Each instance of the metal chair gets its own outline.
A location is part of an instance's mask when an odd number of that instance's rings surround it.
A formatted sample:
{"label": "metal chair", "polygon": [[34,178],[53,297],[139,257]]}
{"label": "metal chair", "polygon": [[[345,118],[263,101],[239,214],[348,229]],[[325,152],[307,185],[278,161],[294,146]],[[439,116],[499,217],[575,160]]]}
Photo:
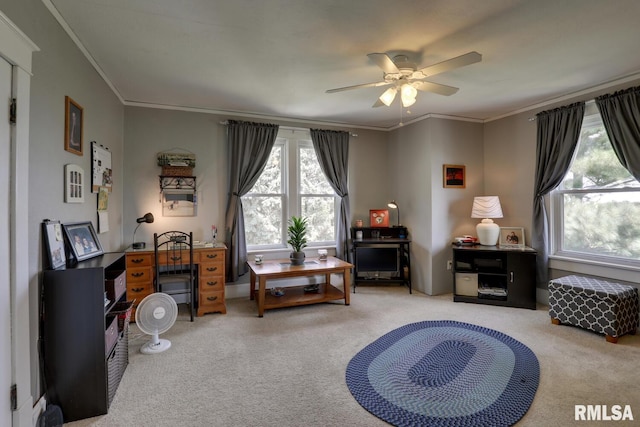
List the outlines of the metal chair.
{"label": "metal chair", "polygon": [[193,260],[193,241],[191,232],[170,231],[160,234],[154,233],[155,263],[155,290],[172,296],[179,303],[183,303],[176,298],[177,295],[188,295],[188,302],[191,322],[194,321],[196,298],[196,277]]}

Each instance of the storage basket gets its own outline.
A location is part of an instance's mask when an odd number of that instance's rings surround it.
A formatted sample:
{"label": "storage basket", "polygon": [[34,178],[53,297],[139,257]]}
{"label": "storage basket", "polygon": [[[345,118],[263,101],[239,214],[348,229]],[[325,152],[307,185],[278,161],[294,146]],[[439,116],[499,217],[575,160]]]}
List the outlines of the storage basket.
{"label": "storage basket", "polygon": [[193,176],[193,167],[187,166],[174,166],[166,165],[162,167],[162,176]]}
{"label": "storage basket", "polygon": [[133,306],[135,301],[125,301],[116,303],[110,313],[118,317],[118,330],[119,332],[124,330],[128,327],[130,320]]}

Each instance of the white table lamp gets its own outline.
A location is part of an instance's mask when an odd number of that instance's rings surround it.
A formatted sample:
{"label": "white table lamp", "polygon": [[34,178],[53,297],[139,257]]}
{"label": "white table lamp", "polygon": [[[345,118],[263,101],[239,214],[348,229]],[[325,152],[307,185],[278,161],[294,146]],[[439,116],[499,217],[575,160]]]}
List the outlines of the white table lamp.
{"label": "white table lamp", "polygon": [[500,227],[496,224],[495,224],[491,218],[502,218],[503,214],[498,196],[480,196],[474,198],[471,217],[474,218],[483,218],[481,222],[476,226],[476,232],[480,245],[495,246],[498,241],[500,231]]}

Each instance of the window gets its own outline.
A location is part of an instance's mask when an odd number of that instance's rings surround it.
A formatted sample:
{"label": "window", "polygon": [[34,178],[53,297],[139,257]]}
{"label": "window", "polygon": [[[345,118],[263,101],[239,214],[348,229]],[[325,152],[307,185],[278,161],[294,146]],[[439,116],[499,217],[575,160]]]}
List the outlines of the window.
{"label": "window", "polygon": [[280,129],[275,143],[264,171],[252,189],[242,198],[247,246],[249,250],[286,248],[288,218],[294,215],[308,218],[309,227],[308,238],[309,246],[335,245],[335,237],[336,217],[338,198],[321,170],[308,130],[300,130]]}
{"label": "window", "polygon": [[571,166],[560,186],[552,192],[553,231],[555,254],[590,261],[602,261],[631,266],[640,266],[640,200],[640,184],[619,162],[614,152],[599,114],[596,110],[591,114],[585,114],[580,137]]}

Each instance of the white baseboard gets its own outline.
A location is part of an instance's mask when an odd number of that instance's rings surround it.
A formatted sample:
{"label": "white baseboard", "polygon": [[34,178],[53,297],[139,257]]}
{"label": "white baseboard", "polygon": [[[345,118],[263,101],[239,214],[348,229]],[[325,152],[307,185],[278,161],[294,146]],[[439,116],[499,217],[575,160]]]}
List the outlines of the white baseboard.
{"label": "white baseboard", "polygon": [[32,426],[36,426],[37,424],[38,418],[46,409],[46,399],[44,395],[36,402],[37,403],[33,406],[32,425]]}

